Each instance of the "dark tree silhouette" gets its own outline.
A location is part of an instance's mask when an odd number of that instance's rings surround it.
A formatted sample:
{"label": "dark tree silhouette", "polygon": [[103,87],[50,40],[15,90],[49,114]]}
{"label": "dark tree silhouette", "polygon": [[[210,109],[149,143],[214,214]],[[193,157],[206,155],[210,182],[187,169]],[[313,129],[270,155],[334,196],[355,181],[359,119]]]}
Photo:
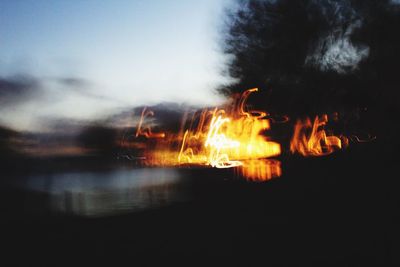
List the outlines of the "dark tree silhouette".
{"label": "dark tree silhouette", "polygon": [[15,152],[12,148],[11,140],[17,136],[18,134],[16,131],[3,127],[0,126],[0,158],[7,157],[15,154]]}
{"label": "dark tree silhouette", "polygon": [[398,88],[400,84],[399,66],[400,58],[400,6],[396,1],[384,0],[302,0],[296,1],[288,0],[238,1],[238,7],[228,12],[223,45],[224,52],[231,57],[227,67],[228,74],[235,79],[234,83],[219,91],[225,93],[240,92],[248,88],[258,87],[262,90],[259,95],[249,100],[254,104],[261,106],[273,112],[299,115],[342,110],[360,110],[366,108],[380,108],[383,113],[388,109],[398,109]]}

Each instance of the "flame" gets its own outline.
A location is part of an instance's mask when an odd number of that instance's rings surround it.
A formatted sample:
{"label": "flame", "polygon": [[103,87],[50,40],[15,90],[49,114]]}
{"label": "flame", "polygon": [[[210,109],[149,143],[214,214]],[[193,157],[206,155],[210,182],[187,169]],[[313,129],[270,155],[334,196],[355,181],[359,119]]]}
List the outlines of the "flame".
{"label": "flame", "polygon": [[229,138],[220,130],[224,124],[228,124],[232,121],[228,118],[224,118],[220,115],[217,117],[213,116],[204,146],[210,150],[209,153],[208,162],[212,167],[223,168],[227,168],[241,165],[242,163],[239,161],[233,161],[229,159],[228,153],[223,153],[222,151],[235,149],[240,146],[240,142]]}
{"label": "flame", "polygon": [[143,136],[147,138],[146,147],[143,152],[144,164],[150,166],[169,166],[190,165],[209,166],[217,168],[223,168],[240,167],[243,175],[248,175],[250,180],[267,180],[280,174],[280,164],[272,164],[268,161],[261,161],[256,165],[256,161],[281,154],[281,148],[279,144],[268,139],[264,133],[271,128],[266,112],[246,109],[246,101],[250,94],[259,90],[255,88],[246,91],[223,107],[209,108],[193,113],[190,119],[189,113],[185,113],[182,119],[181,128],[178,134],[168,133],[153,133],[150,127],[143,127],[145,119],[155,115],[151,110],[143,109],[135,137]]}
{"label": "flame", "polygon": [[135,137],[144,136],[147,138],[163,138],[165,137],[165,133],[153,133],[150,126],[148,126],[144,128],[143,125],[144,119],[149,116],[154,116],[154,112],[150,110],[148,110],[145,106],[142,111],[135,136]]}
{"label": "flame", "polygon": [[326,131],[322,128],[327,124],[328,120],[328,116],[325,114],[320,117],[316,116],[313,123],[311,123],[311,119],[307,118],[303,121],[299,120],[296,123],[293,137],[290,144],[290,149],[291,153],[298,153],[304,156],[322,156],[330,154],[339,149],[342,149],[348,142],[347,138],[343,137],[342,138],[344,141],[342,142],[341,138],[333,135],[327,135]]}
{"label": "flame", "polygon": [[[254,181],[265,181],[282,175],[281,162],[270,158],[281,154],[281,148],[280,144],[269,139],[266,133],[271,127],[270,122],[283,123],[289,121],[289,117],[285,116],[274,118],[265,111],[251,110],[246,105],[248,97],[253,93],[258,91],[257,87],[246,91],[239,96],[233,98],[223,107],[208,108],[191,113],[185,112],[182,118],[180,129],[178,133],[165,132],[153,133],[149,123],[144,123],[147,118],[154,116],[154,112],[145,108],[142,111],[135,135],[138,143],[126,145],[137,149],[141,154],[137,158],[141,160],[142,164],[149,166],[182,166],[186,165],[207,166],[218,168],[229,168],[236,167],[235,171],[249,180]],[[294,133],[290,143],[290,150],[292,154],[298,153],[303,156],[322,156],[330,154],[347,146],[352,139],[331,134],[325,128],[328,122],[328,115],[315,116],[314,122],[309,118],[297,121],[294,127]],[[337,113],[332,119],[337,120]],[[146,137],[146,141],[138,137]],[[362,140],[356,136],[357,140]]]}
{"label": "flame", "polygon": [[204,164],[219,168],[228,168],[243,165],[242,160],[265,158],[279,155],[281,151],[278,143],[267,140],[261,133],[270,128],[269,121],[265,118],[267,114],[261,111],[245,111],[245,103],[248,97],[253,92],[259,90],[255,88],[244,92],[235,106],[228,112],[229,108],[225,109],[203,110],[199,119],[198,125],[195,131],[187,130],[184,135],[178,159],[179,164],[190,163]]}

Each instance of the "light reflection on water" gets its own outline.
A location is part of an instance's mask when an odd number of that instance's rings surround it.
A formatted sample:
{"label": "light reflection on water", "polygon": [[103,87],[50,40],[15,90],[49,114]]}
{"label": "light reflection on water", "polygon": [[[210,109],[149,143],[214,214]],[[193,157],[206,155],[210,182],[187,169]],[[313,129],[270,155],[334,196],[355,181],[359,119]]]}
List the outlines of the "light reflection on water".
{"label": "light reflection on water", "polygon": [[236,173],[240,176],[244,178],[249,181],[260,182],[267,181],[273,178],[281,176],[282,174],[281,161],[274,159],[257,159],[251,160],[244,161],[242,166],[236,168]]}
{"label": "light reflection on water", "polygon": [[177,170],[171,169],[154,169],[125,169],[106,172],[85,172],[63,173],[44,175],[29,177],[26,181],[27,189],[49,194],[50,207],[53,211],[86,216],[104,216],[160,207],[179,201],[183,201],[185,197],[181,186],[182,180]]}
{"label": "light reflection on water", "polygon": [[[156,208],[187,200],[190,195],[190,189],[186,187],[187,183],[193,176],[202,179],[206,173],[196,173],[196,168],[191,172],[186,172],[182,169],[168,168],[140,168],[138,169],[119,169],[110,171],[74,172],[65,172],[30,176],[26,177],[23,184],[26,190],[42,193],[46,196],[46,204],[41,203],[38,208],[32,203],[28,203],[33,209],[46,210],[83,216],[106,216]],[[237,176],[250,182],[266,181],[275,177],[281,176],[281,163],[277,160],[257,160],[245,161],[243,165],[232,170]],[[213,169],[211,173],[214,179],[232,177],[233,173],[224,169]]]}

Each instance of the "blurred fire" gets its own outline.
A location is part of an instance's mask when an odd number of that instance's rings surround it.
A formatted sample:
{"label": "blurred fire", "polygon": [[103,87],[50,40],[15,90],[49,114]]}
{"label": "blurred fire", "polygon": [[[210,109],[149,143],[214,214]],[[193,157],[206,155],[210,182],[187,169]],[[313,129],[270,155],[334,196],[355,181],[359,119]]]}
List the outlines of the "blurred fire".
{"label": "blurred fire", "polygon": [[258,90],[256,89],[250,89],[245,91],[236,103],[233,104],[233,108],[220,109],[216,108],[209,111],[205,110],[201,113],[196,130],[187,129],[184,135],[178,159],[179,164],[189,163],[204,164],[219,168],[228,168],[243,165],[243,160],[265,158],[275,156],[281,153],[280,145],[276,142],[270,141],[262,133],[269,129],[270,125],[265,112],[253,111],[245,111],[245,102],[249,94]]}
{"label": "blurred fire", "polygon": [[[245,107],[248,95],[259,90],[255,88],[246,91],[240,96],[232,99],[229,104],[221,108],[205,109],[200,112],[195,112],[188,122],[186,113],[184,117],[181,128],[178,134],[168,133],[152,133],[150,126],[143,128],[143,122],[146,116],[151,116],[155,114],[147,109],[143,110],[136,133],[136,137],[143,136],[149,139],[154,139],[153,148],[145,151],[145,165],[169,166],[186,165],[199,165],[224,168],[243,166],[244,173],[252,173],[255,169],[254,162],[247,166],[249,160],[262,159],[279,155],[281,151],[280,144],[269,140],[265,135],[265,131],[270,129],[270,123],[265,112],[252,110],[248,112]],[[264,180],[280,175],[280,171],[265,171],[268,167],[262,161],[259,165],[262,170],[256,176]]]}
{"label": "blurred fire", "polygon": [[143,126],[143,122],[147,116],[154,116],[154,112],[150,110],[149,111],[146,107],[144,108],[143,108],[139,122],[135,136],[135,137],[144,136],[147,138],[163,138],[165,137],[165,133],[153,133],[150,126],[144,127]]}
{"label": "blurred fire", "polygon": [[[271,140],[265,133],[271,128],[271,123],[287,123],[290,117],[284,116],[278,119],[272,119],[272,116],[263,111],[249,109],[246,104],[249,96],[259,90],[255,88],[246,90],[243,94],[232,97],[228,103],[222,107],[208,108],[198,111],[184,113],[182,119],[180,128],[178,132],[163,132],[153,133],[150,124],[144,121],[154,116],[154,112],[146,108],[143,109],[136,131],[135,137],[139,144],[129,146],[141,149],[140,159],[142,164],[149,166],[209,166],[217,168],[228,168],[235,167],[235,172],[253,181],[263,181],[282,175],[281,161],[269,158],[281,155],[281,145]],[[290,142],[290,152],[299,154],[306,157],[313,156],[324,156],[348,146],[350,138],[334,135],[331,130],[326,129],[328,122],[328,115],[316,116],[312,122],[310,118],[297,121],[294,126],[294,133]],[[334,112],[333,121],[338,122],[338,114]]]}
{"label": "blurred fire", "polygon": [[312,121],[308,118],[302,121],[299,119],[295,125],[294,134],[290,144],[290,149],[291,153],[298,153],[304,156],[322,156],[330,154],[337,150],[341,149],[348,144],[348,139],[345,137],[340,137],[333,135],[328,135],[324,128],[328,121],[328,116],[325,114],[321,116],[316,116],[313,123],[310,122]]}

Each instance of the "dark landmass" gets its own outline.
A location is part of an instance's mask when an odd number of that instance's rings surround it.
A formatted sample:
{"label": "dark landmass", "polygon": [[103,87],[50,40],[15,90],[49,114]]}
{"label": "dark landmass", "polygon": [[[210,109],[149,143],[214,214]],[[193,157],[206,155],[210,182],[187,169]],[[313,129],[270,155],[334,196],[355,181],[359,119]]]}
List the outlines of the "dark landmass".
{"label": "dark landmass", "polygon": [[[136,266],[303,266],[394,266],[400,263],[399,199],[396,179],[397,161],[389,155],[380,154],[382,144],[378,141],[355,146],[327,157],[315,158],[292,157],[290,160],[283,158],[283,176],[266,182],[252,183],[233,175],[232,171],[221,171],[213,169],[185,169],[186,178],[189,182],[191,199],[186,202],[172,204],[168,206],[129,214],[95,218],[87,218],[64,214],[40,212],[40,207],[46,205],[47,194],[33,193],[13,188],[1,187],[1,236],[3,260],[9,260],[16,265],[27,266],[35,265],[70,266],[100,265],[123,266],[129,265]],[[34,201],[37,211],[27,209]]]}

